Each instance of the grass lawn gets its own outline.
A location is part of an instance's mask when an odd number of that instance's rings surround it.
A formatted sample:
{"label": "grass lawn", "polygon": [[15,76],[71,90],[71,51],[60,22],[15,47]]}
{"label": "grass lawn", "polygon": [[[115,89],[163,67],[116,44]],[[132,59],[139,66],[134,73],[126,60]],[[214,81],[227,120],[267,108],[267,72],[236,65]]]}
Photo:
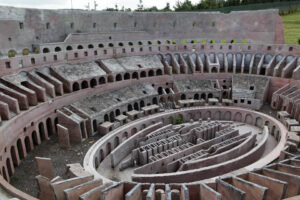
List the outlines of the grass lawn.
{"label": "grass lawn", "polygon": [[285,42],[288,44],[298,44],[298,39],[300,39],[300,12],[298,12],[288,15],[282,16],[284,27]]}

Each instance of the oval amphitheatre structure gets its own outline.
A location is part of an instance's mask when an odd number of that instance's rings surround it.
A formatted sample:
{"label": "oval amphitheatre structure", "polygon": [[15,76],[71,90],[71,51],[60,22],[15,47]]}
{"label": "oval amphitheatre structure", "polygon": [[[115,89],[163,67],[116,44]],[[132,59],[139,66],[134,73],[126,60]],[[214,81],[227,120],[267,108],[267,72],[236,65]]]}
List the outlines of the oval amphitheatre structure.
{"label": "oval amphitheatre structure", "polygon": [[298,199],[300,194],[299,122],[300,118],[300,45],[284,45],[283,25],[277,10],[231,12],[227,14],[216,12],[161,13],[123,12],[92,12],[80,10],[47,10],[0,7],[0,27],[7,27],[0,34],[0,199],[18,198],[24,200],[44,199],[49,200],[181,199],[185,200],[238,199]]}

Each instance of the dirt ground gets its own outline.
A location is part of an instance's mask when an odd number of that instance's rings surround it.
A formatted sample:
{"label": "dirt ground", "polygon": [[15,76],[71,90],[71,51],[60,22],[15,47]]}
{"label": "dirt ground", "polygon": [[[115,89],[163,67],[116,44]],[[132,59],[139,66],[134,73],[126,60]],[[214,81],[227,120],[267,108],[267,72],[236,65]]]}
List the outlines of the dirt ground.
{"label": "dirt ground", "polygon": [[64,178],[67,178],[65,174],[66,170],[66,164],[75,163],[82,163],[85,155],[91,145],[101,137],[97,135],[89,138],[80,144],[72,144],[72,148],[67,150],[59,148],[57,135],[53,135],[50,140],[42,142],[42,145],[36,146],[34,150],[30,152],[26,158],[22,160],[21,164],[15,170],[15,174],[11,178],[11,184],[15,187],[35,197],[38,197],[39,191],[37,182],[35,178],[38,174],[35,157],[46,157],[51,158],[53,163],[56,176],[60,176]]}

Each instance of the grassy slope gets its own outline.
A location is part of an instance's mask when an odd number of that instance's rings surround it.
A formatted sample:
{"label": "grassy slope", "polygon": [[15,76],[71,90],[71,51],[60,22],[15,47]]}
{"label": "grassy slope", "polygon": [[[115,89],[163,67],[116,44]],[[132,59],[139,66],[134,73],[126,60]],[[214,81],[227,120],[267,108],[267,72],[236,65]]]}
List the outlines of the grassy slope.
{"label": "grassy slope", "polygon": [[298,12],[288,15],[282,16],[284,26],[285,42],[288,44],[298,44],[298,39],[300,39],[300,12]]}

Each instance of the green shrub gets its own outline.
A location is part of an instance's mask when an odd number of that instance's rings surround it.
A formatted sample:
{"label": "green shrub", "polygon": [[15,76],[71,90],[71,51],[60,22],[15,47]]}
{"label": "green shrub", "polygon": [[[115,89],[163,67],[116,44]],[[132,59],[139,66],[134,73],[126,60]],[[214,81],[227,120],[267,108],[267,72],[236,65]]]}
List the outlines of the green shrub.
{"label": "green shrub", "polygon": [[246,40],[242,40],[241,43],[246,44],[249,42]]}
{"label": "green shrub", "polygon": [[24,49],[22,52],[23,55],[28,55],[29,54],[29,50],[28,49]]}
{"label": "green shrub", "polygon": [[199,42],[204,44],[208,42],[205,40],[201,40],[201,42]]}
{"label": "green shrub", "polygon": [[227,41],[226,40],[222,40],[219,42],[223,43],[227,43]]}
{"label": "green shrub", "polygon": [[186,40],[182,40],[181,43],[182,44],[187,44],[187,41]]}
{"label": "green shrub", "polygon": [[15,57],[15,52],[12,50],[11,49],[8,53],[8,57],[11,57],[9,58],[14,57]]}

